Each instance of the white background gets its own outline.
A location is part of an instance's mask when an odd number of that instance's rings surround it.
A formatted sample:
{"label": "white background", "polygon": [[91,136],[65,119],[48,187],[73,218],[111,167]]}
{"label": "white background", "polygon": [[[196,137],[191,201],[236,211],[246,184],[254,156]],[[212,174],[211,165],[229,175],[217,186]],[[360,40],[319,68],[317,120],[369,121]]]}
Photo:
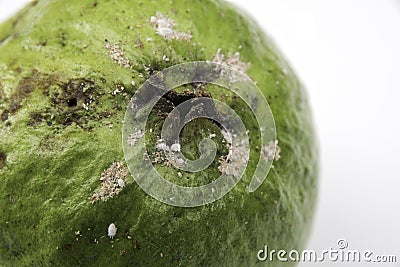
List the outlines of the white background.
{"label": "white background", "polygon": [[[349,249],[369,250],[382,255],[396,255],[400,262],[400,102],[400,0],[390,0],[263,0],[230,0],[251,13],[260,24],[274,39],[297,72],[308,90],[313,110],[321,147],[321,172],[319,202],[312,235],[307,249],[322,250],[332,248],[337,248],[336,243],[339,238],[344,238],[349,242]],[[10,15],[26,1],[12,1],[0,0],[0,21]],[[341,265],[352,266],[357,264],[324,262],[321,266],[336,266]],[[357,266],[400,266],[400,264],[364,264]],[[300,266],[310,266],[309,262]]]}

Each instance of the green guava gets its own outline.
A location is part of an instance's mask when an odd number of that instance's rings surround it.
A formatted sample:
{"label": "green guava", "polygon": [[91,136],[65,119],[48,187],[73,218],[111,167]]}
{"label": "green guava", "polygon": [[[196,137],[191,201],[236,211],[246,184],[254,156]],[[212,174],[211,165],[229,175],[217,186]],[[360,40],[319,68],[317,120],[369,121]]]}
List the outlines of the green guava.
{"label": "green guava", "polygon": [[[272,42],[248,16],[225,2],[213,0],[173,1],[91,0],[40,0],[32,3],[0,27],[0,266],[281,266],[283,262],[258,261],[257,252],[265,246],[277,250],[303,249],[309,233],[316,201],[318,166],[318,150],[306,93],[294,73]],[[157,149],[162,122],[175,105],[183,100],[200,96],[221,97],[242,117],[249,132],[251,149],[249,162],[244,176],[233,190],[220,199],[207,205],[190,208],[167,205],[146,194],[135,181],[124,162],[122,142],[135,142],[135,136],[121,142],[124,117],[130,98],[151,75],[179,63],[207,60],[227,64],[247,73],[258,85],[269,104],[275,119],[277,139],[280,150],[265,181],[255,192],[249,192],[248,186],[261,152],[257,123],[245,103],[233,95],[210,85],[182,86],[160,100],[151,114],[144,134],[150,157],[159,172],[174,183],[187,186],[196,186],[210,182],[221,173],[228,149],[219,125],[207,118],[197,119],[187,124],[181,134],[181,149],[187,158],[195,159],[199,156],[198,143],[207,136],[212,136],[218,147],[217,157],[207,170],[194,173],[180,171],[169,164]]]}

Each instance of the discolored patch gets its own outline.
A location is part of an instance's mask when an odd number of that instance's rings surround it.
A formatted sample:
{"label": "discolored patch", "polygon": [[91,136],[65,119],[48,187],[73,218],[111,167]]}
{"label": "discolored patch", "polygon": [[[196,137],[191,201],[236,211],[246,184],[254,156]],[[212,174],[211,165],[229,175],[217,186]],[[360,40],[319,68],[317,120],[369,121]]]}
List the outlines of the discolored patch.
{"label": "discolored patch", "polygon": [[51,101],[51,106],[39,111],[34,111],[30,113],[30,119],[27,126],[37,126],[45,122],[50,126],[54,124],[69,125],[75,123],[80,126],[84,126],[89,119],[95,119],[93,114],[86,114],[90,106],[94,102],[95,96],[99,95],[95,93],[96,87],[93,81],[85,79],[73,79],[63,83],[57,82],[57,89],[52,90],[49,94]]}
{"label": "discolored patch", "polygon": [[107,169],[102,172],[99,179],[102,183],[101,188],[92,194],[91,198],[92,204],[100,200],[104,201],[104,202],[111,198],[119,194],[125,185],[124,179],[128,176],[128,171],[125,166],[122,162],[115,162],[110,165]]}
{"label": "discolored patch", "polygon": [[33,70],[30,76],[22,78],[15,89],[14,93],[13,93],[8,101],[8,105],[5,109],[0,116],[0,119],[3,121],[7,120],[9,117],[11,115],[18,111],[22,106],[25,99],[36,89],[47,90],[51,84],[55,79],[54,77],[42,77],[37,70]]}
{"label": "discolored patch", "polygon": [[7,156],[5,152],[1,151],[0,152],[0,169],[4,168],[6,164],[6,160]]}
{"label": "discolored patch", "polygon": [[176,27],[176,22],[172,19],[164,16],[161,12],[156,12],[156,16],[152,16],[150,19],[150,23],[154,26],[155,29],[157,34],[162,36],[167,39],[186,40],[190,40],[192,37],[191,33],[187,32],[181,32],[174,29],[175,25]]}
{"label": "discolored patch", "polygon": [[91,104],[94,100],[95,85],[94,81],[82,78],[80,79],[72,79],[60,85],[62,92],[57,92],[51,96],[51,100],[52,104],[61,108],[67,108],[82,107],[83,105],[87,105]]}
{"label": "discolored patch", "polygon": [[120,44],[116,43],[111,44],[107,42],[106,41],[105,47],[108,51],[110,58],[116,63],[120,66],[128,69],[132,67],[132,64],[128,58],[126,57],[124,49],[122,48]]}
{"label": "discolored patch", "polygon": [[[104,92],[104,88],[100,84],[105,82],[100,79],[99,84],[93,80],[82,78],[78,78],[62,81],[53,79],[52,85],[49,89],[44,91],[46,96],[48,96],[50,100],[47,106],[30,112],[27,126],[36,127],[46,124],[49,126],[58,125],[69,126],[74,124],[85,130],[92,130],[93,126],[89,126],[90,122],[98,121],[105,118],[109,118],[121,110],[125,104],[125,98],[127,94],[123,91],[125,87],[122,83],[115,83],[115,91]],[[96,105],[105,99],[111,99],[112,106],[112,110],[106,109],[96,109]]]}

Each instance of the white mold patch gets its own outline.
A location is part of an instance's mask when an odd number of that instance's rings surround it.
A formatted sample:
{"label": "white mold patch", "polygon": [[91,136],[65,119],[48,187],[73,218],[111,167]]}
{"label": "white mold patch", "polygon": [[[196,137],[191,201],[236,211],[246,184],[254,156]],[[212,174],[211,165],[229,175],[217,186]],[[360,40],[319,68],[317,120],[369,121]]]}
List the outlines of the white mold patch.
{"label": "white mold patch", "polygon": [[[240,142],[233,147],[232,142],[232,135],[229,131],[221,130],[221,134],[222,134],[226,143],[226,146],[228,150],[228,154],[219,158],[219,163],[218,170],[223,174],[236,177],[240,177],[242,171],[246,166],[249,159],[248,157],[247,148],[244,141]],[[235,151],[235,153],[232,152]]]}
{"label": "white mold patch", "polygon": [[139,130],[135,132],[136,133],[131,134],[127,137],[127,141],[128,143],[131,147],[135,146],[135,145],[139,139],[143,137],[145,133],[144,131]]}
{"label": "white mold patch", "polygon": [[231,147],[228,154],[229,155],[220,157],[219,162],[218,170],[223,174],[230,175],[228,176],[240,177],[242,170],[246,167],[248,159],[248,157],[244,156],[247,154],[246,150],[246,146],[242,146],[240,145],[235,148],[236,153],[232,153]]}
{"label": "white mold patch", "polygon": [[180,144],[176,143],[175,143],[173,144],[172,144],[170,148],[171,150],[171,151],[175,152],[179,152],[181,149],[181,148]]}
{"label": "white mold patch", "polygon": [[122,162],[114,162],[112,165],[102,172],[99,179],[102,183],[101,188],[92,194],[90,198],[93,204],[94,203],[100,200],[106,201],[111,198],[119,194],[122,189],[125,185],[124,179],[127,177],[128,173],[127,169]]}
{"label": "white mold patch", "polygon": [[176,23],[173,19],[166,17],[161,13],[157,11],[156,16],[152,16],[150,19],[150,23],[153,25],[156,30],[156,33],[162,36],[167,39],[186,40],[190,40],[192,37],[191,33],[181,32],[173,29],[176,25]]}
{"label": "white mold patch", "polygon": [[131,68],[132,66],[131,62],[130,61],[125,55],[125,53],[123,49],[119,44],[115,43],[113,44],[107,43],[106,42],[105,47],[108,51],[111,59],[120,66],[126,68]]}
{"label": "white mold patch", "polygon": [[265,160],[270,161],[274,160],[276,161],[280,159],[280,152],[281,150],[279,146],[278,145],[278,140],[274,140],[276,141],[271,141],[267,144],[262,147],[262,149],[261,153]]}
{"label": "white mold patch", "polygon": [[111,223],[108,227],[108,235],[110,239],[113,239],[115,236],[117,232],[117,229],[114,223]]}
{"label": "white mold patch", "polygon": [[[250,63],[241,61],[239,52],[237,52],[233,54],[229,53],[226,55],[222,53],[221,52],[221,48],[219,48],[216,53],[212,61],[216,63],[223,64],[224,64],[236,70],[245,74],[247,73],[247,71],[251,64]],[[243,76],[235,74],[237,72],[231,72],[230,75],[229,73],[231,82],[243,81]]]}
{"label": "white mold patch", "polygon": [[162,164],[166,166],[183,166],[185,163],[185,161],[177,156],[176,153],[181,151],[181,146],[179,143],[175,143],[170,146],[167,145],[163,139],[158,138],[156,141],[156,151],[152,153],[152,157],[153,157],[152,163],[158,163]]}

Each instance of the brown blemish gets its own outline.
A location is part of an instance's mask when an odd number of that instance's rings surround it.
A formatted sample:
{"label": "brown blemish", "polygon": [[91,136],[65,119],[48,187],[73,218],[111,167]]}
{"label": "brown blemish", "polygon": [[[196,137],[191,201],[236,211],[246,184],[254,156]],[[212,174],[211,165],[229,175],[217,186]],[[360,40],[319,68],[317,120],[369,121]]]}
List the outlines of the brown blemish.
{"label": "brown blemish", "polygon": [[4,168],[6,164],[6,162],[7,156],[5,152],[1,151],[0,152],[0,169]]}
{"label": "brown blemish", "polygon": [[9,105],[2,113],[0,116],[0,119],[3,121],[7,120],[10,117],[8,116],[13,114],[21,108],[25,99],[36,89],[40,89],[46,91],[52,82],[49,82],[55,78],[53,77],[42,78],[37,70],[33,70],[30,76],[22,78],[18,84],[16,88],[14,93],[13,93],[8,101]]}
{"label": "brown blemish", "polygon": [[199,94],[197,94],[193,93],[188,90],[186,90],[182,93],[177,92],[170,90],[172,91],[169,91],[160,98],[156,104],[155,103],[154,109],[159,117],[164,118],[166,118],[170,112],[174,109],[174,107],[188,100],[198,97],[206,97],[211,99],[211,94],[207,92],[199,92]]}
{"label": "brown blemish", "polygon": [[[90,105],[95,99],[95,85],[93,81],[86,79],[73,79],[61,85],[62,91],[61,93],[56,93],[51,96],[51,101],[52,105],[57,111],[57,112],[53,120],[57,123],[68,126],[74,123],[86,129],[83,125],[86,124],[89,119],[93,119],[91,114],[85,115],[86,111],[84,107],[89,109]],[[46,113],[45,117],[50,118],[50,109]]]}
{"label": "brown blemish", "polygon": [[174,109],[174,106],[172,102],[163,97],[157,101],[157,102],[154,107],[154,109],[159,117],[162,118],[166,118],[170,112]]}
{"label": "brown blemish", "polygon": [[62,92],[61,94],[55,94],[52,98],[52,104],[56,106],[68,107],[72,108],[77,107],[79,103],[87,103],[93,100],[93,95],[95,90],[95,86],[93,81],[86,79],[72,79],[65,83],[61,84]]}
{"label": "brown blemish", "polygon": [[99,95],[96,91],[98,89],[93,81],[86,79],[73,79],[63,83],[58,82],[57,80],[53,78],[53,83],[57,83],[59,90],[52,90],[52,92],[47,92],[51,101],[51,107],[48,107],[42,110],[36,111],[30,113],[30,121],[28,122],[28,126],[37,126],[44,122],[46,122],[48,126],[55,124],[70,125],[74,123],[85,129],[90,129],[84,126],[88,120],[94,120],[98,119],[93,112],[91,115],[86,112],[91,106],[90,105],[95,99],[95,97]]}
{"label": "brown blemish", "polygon": [[45,116],[42,113],[38,112],[33,112],[29,114],[30,118],[30,119],[27,125],[30,126],[37,126],[45,120]]}
{"label": "brown blemish", "polygon": [[135,47],[137,47],[143,49],[144,48],[144,44],[143,43],[139,37],[138,36],[135,40]]}
{"label": "brown blemish", "polygon": [[[85,78],[80,78],[68,80],[67,82],[60,82],[60,79],[53,78],[52,83],[54,84],[49,92],[49,90],[45,93],[50,99],[50,106],[47,107],[40,110],[36,110],[30,113],[30,120],[27,125],[33,127],[35,127],[45,123],[49,126],[56,125],[62,125],[67,126],[75,124],[85,130],[92,130],[93,127],[87,125],[89,121],[98,121],[104,118],[109,118],[115,114],[121,107],[114,103],[114,107],[113,111],[105,111],[97,112],[94,104],[99,98],[108,96],[102,92],[102,88],[93,81]],[[100,79],[99,83],[101,84],[107,82],[103,79]],[[123,86],[122,84],[118,86]]]}
{"label": "brown blemish", "polygon": [[[220,118],[222,116],[216,108],[214,102],[210,93],[201,90],[195,91],[186,89],[182,92],[178,92],[171,90],[164,94],[157,102],[154,107],[152,112],[162,119],[166,119],[169,115],[173,126],[170,130],[173,131],[179,131],[176,127],[189,118],[195,114],[205,114],[206,117],[213,118]],[[193,106],[180,106],[178,110],[174,108],[185,102],[192,99],[198,98],[201,97],[203,98],[199,99],[197,104]],[[170,145],[177,142],[179,140],[175,140],[176,136],[173,138],[167,138],[163,141],[167,144]],[[211,120],[212,122],[222,129],[222,127],[218,121],[218,119],[214,120]],[[181,131],[179,135],[180,137],[182,135],[183,131]],[[195,87],[194,85],[191,86]]]}
{"label": "brown blemish", "polygon": [[5,121],[8,119],[10,111],[9,113],[9,110],[4,110],[0,116],[0,120]]}

